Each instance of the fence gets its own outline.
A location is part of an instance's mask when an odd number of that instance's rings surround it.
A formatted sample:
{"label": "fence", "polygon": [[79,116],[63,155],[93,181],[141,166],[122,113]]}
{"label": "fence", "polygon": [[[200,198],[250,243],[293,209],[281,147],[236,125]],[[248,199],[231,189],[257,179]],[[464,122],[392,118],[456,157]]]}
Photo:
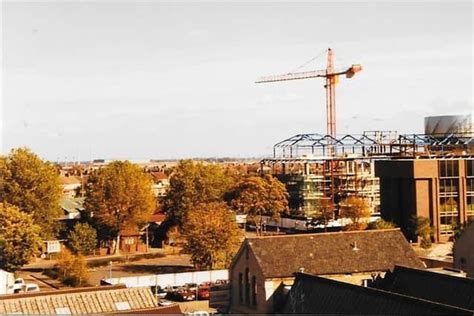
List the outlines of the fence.
{"label": "fence", "polygon": [[113,285],[118,284],[124,284],[128,287],[143,287],[160,285],[160,287],[175,286],[181,286],[187,283],[195,283],[199,284],[203,282],[214,282],[218,280],[228,280],[228,270],[209,270],[207,271],[200,271],[176,273],[149,275],[135,276],[103,279],[101,283],[109,284]]}

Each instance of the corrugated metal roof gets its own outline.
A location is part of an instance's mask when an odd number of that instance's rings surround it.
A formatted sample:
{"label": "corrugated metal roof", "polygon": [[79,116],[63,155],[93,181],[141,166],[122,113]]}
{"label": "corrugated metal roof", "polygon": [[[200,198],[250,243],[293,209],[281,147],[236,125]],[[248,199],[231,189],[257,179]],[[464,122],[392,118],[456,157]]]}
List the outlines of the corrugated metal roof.
{"label": "corrugated metal roof", "polygon": [[68,309],[73,314],[95,314],[116,312],[120,311],[120,305],[129,306],[129,310],[137,310],[157,307],[156,299],[149,288],[128,288],[106,287],[99,287],[97,288],[88,288],[76,290],[56,291],[44,293],[35,293],[31,295],[26,294],[12,295],[0,298],[0,314],[10,314],[14,313],[29,314],[56,314],[60,311],[64,311]]}

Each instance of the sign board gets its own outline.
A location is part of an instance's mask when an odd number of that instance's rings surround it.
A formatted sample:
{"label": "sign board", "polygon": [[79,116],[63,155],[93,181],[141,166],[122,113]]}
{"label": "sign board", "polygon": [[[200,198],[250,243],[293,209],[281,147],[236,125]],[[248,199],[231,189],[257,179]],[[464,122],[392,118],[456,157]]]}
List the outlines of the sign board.
{"label": "sign board", "polygon": [[46,253],[59,253],[61,249],[60,241],[58,240],[53,240],[51,241],[46,241]]}
{"label": "sign board", "polygon": [[243,224],[247,222],[247,215],[245,214],[237,214],[236,217],[236,223],[239,224]]}

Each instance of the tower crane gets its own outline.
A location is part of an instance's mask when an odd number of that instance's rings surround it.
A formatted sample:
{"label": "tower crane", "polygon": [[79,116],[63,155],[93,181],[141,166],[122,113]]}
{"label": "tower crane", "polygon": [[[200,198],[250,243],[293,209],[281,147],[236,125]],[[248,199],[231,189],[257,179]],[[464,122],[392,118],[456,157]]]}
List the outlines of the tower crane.
{"label": "tower crane", "polygon": [[326,69],[313,71],[300,72],[268,76],[257,78],[256,83],[263,83],[283,81],[316,78],[325,78],[326,100],[327,130],[327,134],[334,138],[336,137],[336,132],[335,87],[338,82],[339,75],[344,75],[348,78],[352,78],[354,74],[362,70],[362,66],[359,64],[353,64],[352,66],[339,69],[334,69],[334,54],[332,49],[328,47],[327,54],[327,65]]}

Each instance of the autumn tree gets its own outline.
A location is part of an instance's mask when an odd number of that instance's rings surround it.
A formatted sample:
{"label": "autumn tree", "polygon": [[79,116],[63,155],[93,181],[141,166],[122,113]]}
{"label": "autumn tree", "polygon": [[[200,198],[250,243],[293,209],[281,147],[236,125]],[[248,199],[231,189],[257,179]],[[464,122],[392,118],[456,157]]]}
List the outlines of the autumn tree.
{"label": "autumn tree", "polygon": [[181,160],[171,173],[170,181],[170,185],[166,195],[163,200],[163,209],[167,214],[169,220],[181,227],[183,219],[194,206],[201,203],[221,202],[225,193],[236,181],[237,175],[219,165],[196,163],[190,160]]}
{"label": "autumn tree", "polygon": [[74,286],[78,286],[82,285],[86,283],[87,277],[87,263],[82,255],[73,255],[68,249],[64,249],[59,253],[56,264],[56,268],[58,272],[58,275],[62,282],[68,285]]}
{"label": "autumn tree", "polygon": [[41,227],[40,235],[44,239],[51,239],[55,237],[60,227],[58,220],[62,213],[59,203],[62,191],[58,173],[55,167],[51,164],[42,160],[36,155],[26,148],[15,149],[6,157],[0,160],[0,202],[5,202],[16,206],[22,211],[33,216],[33,221]]}
{"label": "autumn tree", "polygon": [[226,199],[230,207],[238,213],[247,214],[247,219],[255,223],[257,235],[261,234],[263,222],[262,216],[269,216],[273,219],[278,219],[281,214],[288,211],[288,194],[283,183],[270,175],[266,175],[262,177],[256,176],[247,177],[238,182],[226,195]]}
{"label": "autumn tree", "polygon": [[86,189],[86,196],[84,206],[88,213],[90,218],[94,221],[101,230],[105,230],[109,236],[115,240],[115,253],[119,253],[121,231],[126,228],[139,228],[140,225],[145,224],[155,209],[156,203],[151,189],[152,181],[148,174],[144,173],[139,167],[129,162],[114,161],[105,167],[98,170],[93,173],[89,177]]}
{"label": "autumn tree", "polygon": [[97,233],[95,229],[90,225],[86,223],[77,223],[74,227],[72,231],[69,233],[68,240],[70,247],[74,253],[79,254],[85,255],[90,254],[96,249],[97,243]]}
{"label": "autumn tree", "polygon": [[241,232],[235,220],[235,215],[224,202],[212,202],[210,203],[202,203],[195,206],[187,213],[184,223],[183,230],[183,235],[185,239],[184,251],[190,253],[192,262],[199,268],[213,269],[216,268],[227,268],[238,248],[241,241]]}
{"label": "autumn tree", "polygon": [[373,229],[377,230],[384,229],[391,229],[396,227],[396,226],[393,222],[382,220],[384,219],[379,219],[377,220],[369,223],[367,229]]}
{"label": "autumn tree", "polygon": [[345,230],[362,230],[366,228],[367,224],[361,221],[361,220],[370,216],[370,212],[368,204],[365,198],[360,197],[356,196],[350,196],[342,201],[341,206],[341,216],[345,218],[349,218],[351,220],[351,224],[346,225]]}
{"label": "autumn tree", "polygon": [[416,236],[421,238],[420,245],[422,248],[427,249],[431,247],[432,243],[432,239],[433,229],[431,225],[430,219],[426,217],[416,216],[415,215],[410,218],[410,229],[412,233]]}
{"label": "autumn tree", "polygon": [[335,210],[335,206],[331,199],[318,199],[316,205],[316,214],[315,219],[318,224],[323,225],[325,231],[327,231],[327,224],[328,226],[330,220],[333,219]]}
{"label": "autumn tree", "polygon": [[39,236],[40,231],[40,227],[34,223],[32,216],[21,211],[17,207],[3,203],[0,203],[0,268],[9,271],[14,271],[27,263],[36,252],[41,244]]}

